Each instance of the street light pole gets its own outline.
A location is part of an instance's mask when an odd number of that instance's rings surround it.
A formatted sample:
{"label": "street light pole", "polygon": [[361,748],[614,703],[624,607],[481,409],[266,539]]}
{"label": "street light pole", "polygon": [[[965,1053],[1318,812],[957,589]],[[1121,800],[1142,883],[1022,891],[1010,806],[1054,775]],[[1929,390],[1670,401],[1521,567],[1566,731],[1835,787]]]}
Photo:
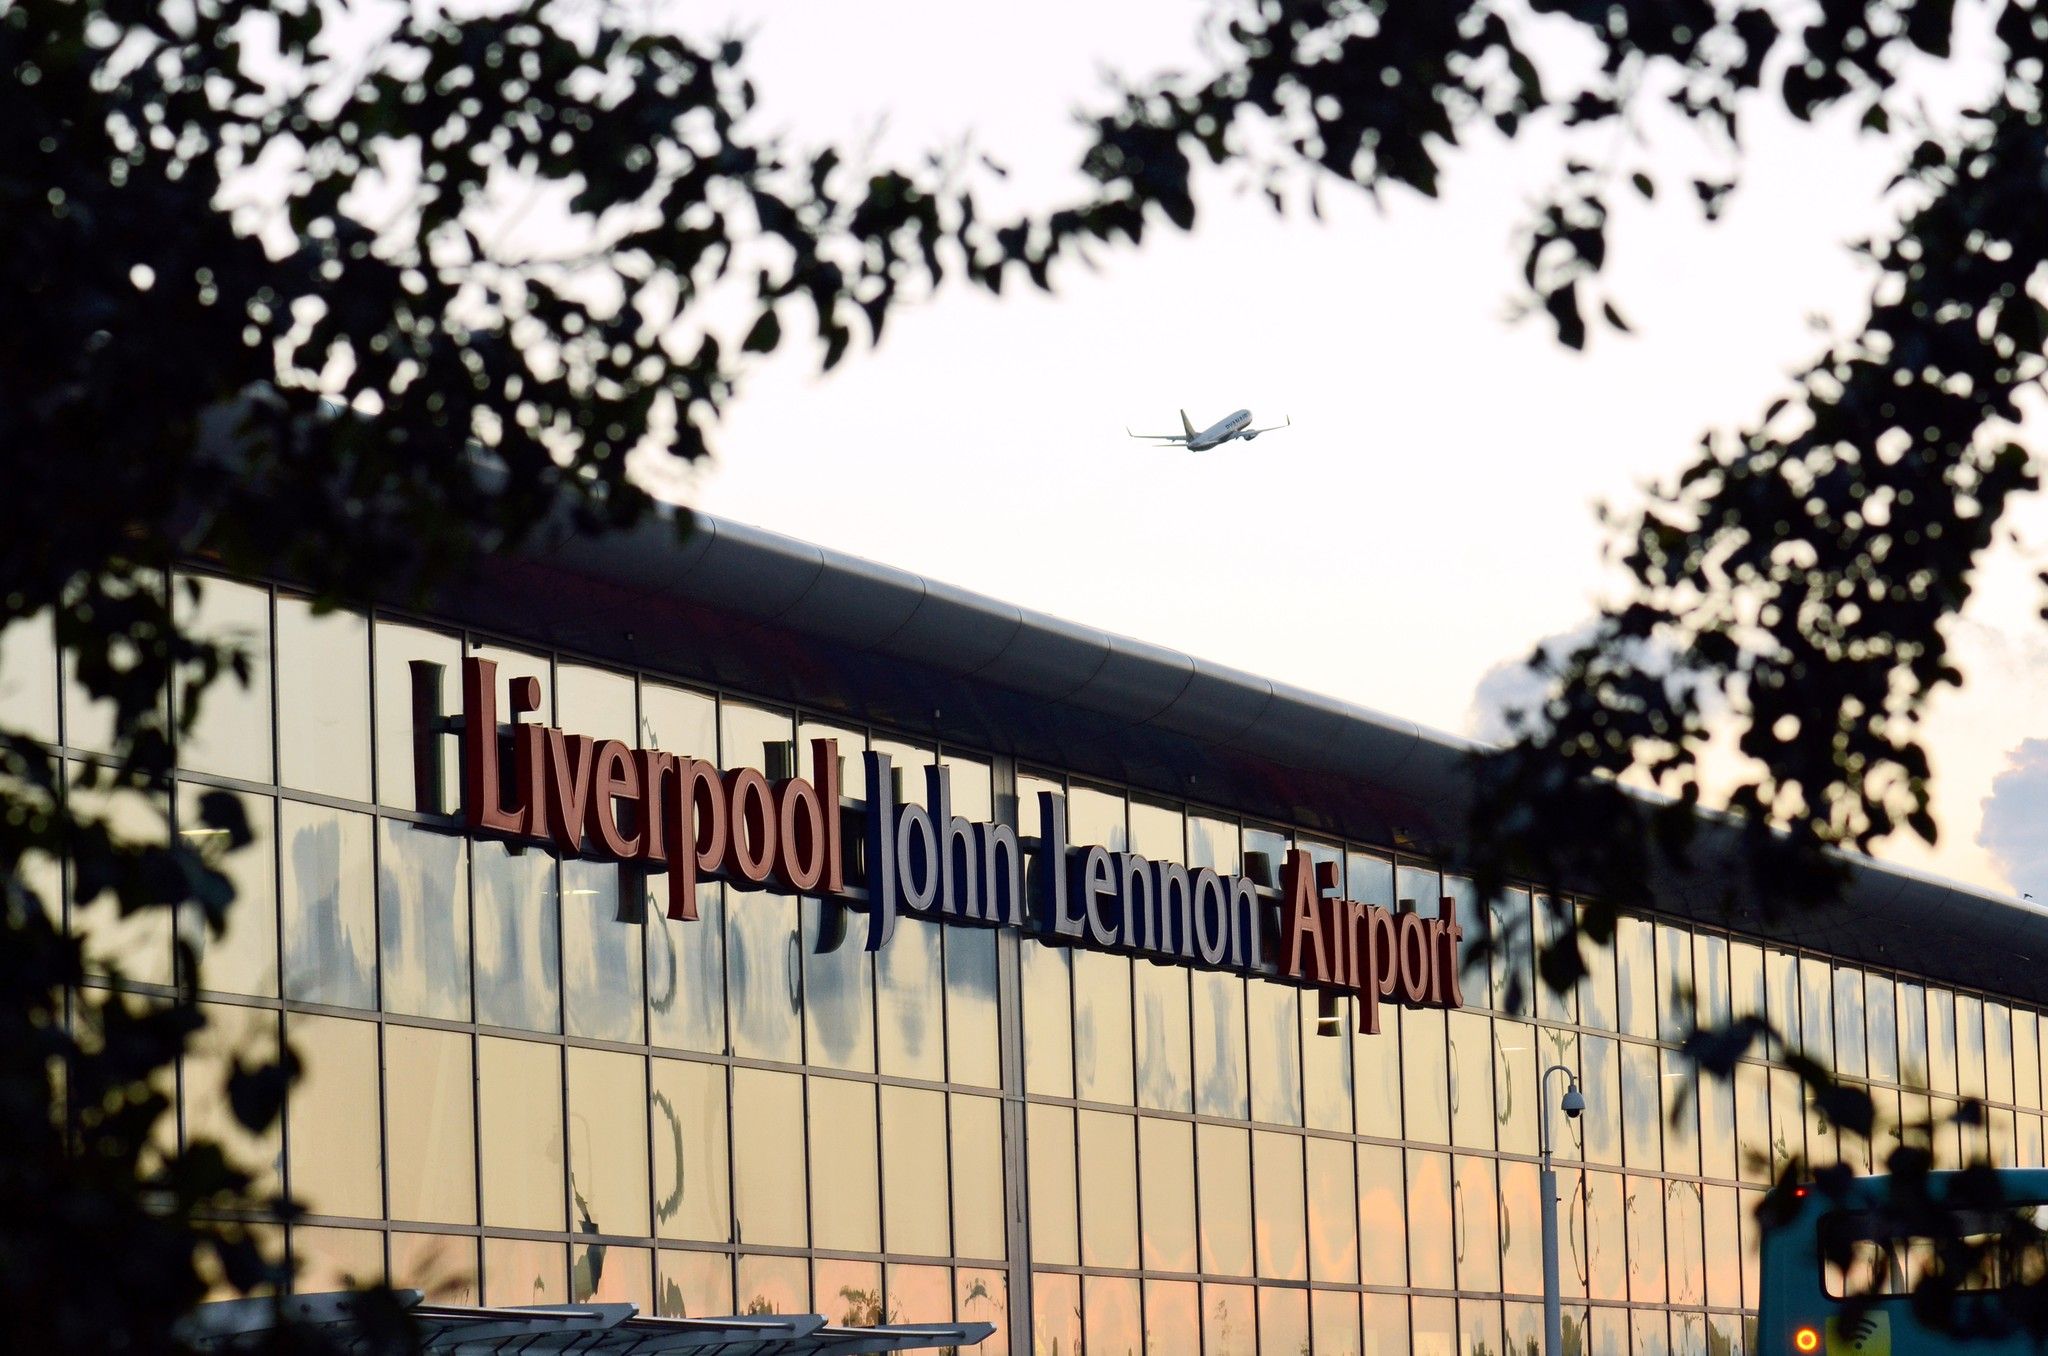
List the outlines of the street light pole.
{"label": "street light pole", "polygon": [[1545,1356],[1563,1356],[1560,1299],[1557,1181],[1552,1161],[1551,1109],[1547,1091],[1552,1074],[1564,1073],[1569,1081],[1562,1105],[1568,1117],[1576,1119],[1585,1106],[1575,1076],[1567,1066],[1559,1064],[1547,1068],[1539,1080],[1539,1099],[1542,1103],[1539,1126],[1541,1217],[1544,1305]]}

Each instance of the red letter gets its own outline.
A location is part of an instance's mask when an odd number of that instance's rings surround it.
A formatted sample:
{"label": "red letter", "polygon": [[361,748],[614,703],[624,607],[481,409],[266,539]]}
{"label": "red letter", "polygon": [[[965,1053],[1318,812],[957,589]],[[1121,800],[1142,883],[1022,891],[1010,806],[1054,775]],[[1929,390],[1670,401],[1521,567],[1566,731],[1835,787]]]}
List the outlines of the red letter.
{"label": "red letter", "polygon": [[[1315,889],[1313,864],[1305,850],[1293,849],[1288,852],[1283,870],[1283,894],[1287,902],[1287,956],[1285,973],[1292,978],[1322,981],[1329,978],[1330,972]],[[1312,957],[1303,957],[1303,941],[1305,936],[1312,941]],[[1304,961],[1311,962],[1305,970]]]}
{"label": "red letter", "polygon": [[668,861],[665,782],[675,779],[676,756],[657,750],[637,751],[638,777],[642,798],[641,833],[636,855],[649,863],[664,864]]}
{"label": "red letter", "polygon": [[730,850],[732,872],[746,885],[760,886],[769,879],[775,854],[777,829],[772,793],[764,773],[750,768],[741,768],[724,773],[725,793],[729,800]]}
{"label": "red letter", "polygon": [[728,843],[725,804],[717,770],[710,762],[691,758],[678,759],[675,792],[665,809],[669,845],[670,895],[668,914],[671,919],[694,920],[698,917],[695,895],[698,872],[722,869]]}
{"label": "red letter", "polygon": [[586,812],[586,832],[605,853],[617,859],[627,859],[637,855],[646,832],[643,828],[628,836],[618,825],[617,802],[633,805],[641,800],[641,785],[638,767],[626,746],[619,741],[607,740],[596,744],[592,756],[592,789]]}
{"label": "red letter", "polygon": [[807,894],[815,892],[826,873],[825,852],[826,848],[825,813],[819,792],[811,783],[799,778],[785,780],[778,788],[779,807],[777,845],[774,872],[779,884],[797,893]]}
{"label": "red letter", "polygon": [[464,797],[466,817],[472,829],[503,833],[519,833],[525,824],[522,806],[504,807],[496,713],[496,666],[493,661],[467,656],[463,662],[464,715],[463,735]]}
{"label": "red letter", "polygon": [[1419,1005],[1428,999],[1430,991],[1432,949],[1427,921],[1414,912],[1404,910],[1398,917],[1399,977],[1402,997],[1409,1005]]}
{"label": "red letter", "polygon": [[826,877],[823,883],[824,894],[841,897],[845,892],[840,795],[841,778],[836,739],[812,740],[815,778],[824,810]]}
{"label": "red letter", "polygon": [[562,734],[560,730],[550,729],[547,733],[549,776],[545,801],[548,831],[565,855],[582,851],[584,819],[591,789],[592,741],[588,736]]}

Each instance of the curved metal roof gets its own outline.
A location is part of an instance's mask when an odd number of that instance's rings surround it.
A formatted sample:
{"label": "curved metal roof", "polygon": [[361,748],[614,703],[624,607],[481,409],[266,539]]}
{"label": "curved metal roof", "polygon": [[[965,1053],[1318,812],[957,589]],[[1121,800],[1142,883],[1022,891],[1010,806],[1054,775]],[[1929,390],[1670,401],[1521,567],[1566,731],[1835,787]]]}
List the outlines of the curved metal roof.
{"label": "curved metal roof", "polygon": [[[495,557],[467,586],[448,592],[446,605],[471,625],[689,679],[724,684],[825,715],[834,713],[1171,797],[1359,841],[1440,853],[1454,848],[1465,822],[1472,743],[1377,711],[753,527],[699,514],[681,539],[670,518],[596,538],[565,530],[515,557]],[[1663,899],[1685,915],[1872,963],[2047,1002],[2048,909],[1857,857],[1847,898],[1829,907],[1767,908],[1765,900],[1739,899],[1727,910],[1710,867],[1734,846],[1709,830],[1698,849],[1704,876],[1660,882]]]}

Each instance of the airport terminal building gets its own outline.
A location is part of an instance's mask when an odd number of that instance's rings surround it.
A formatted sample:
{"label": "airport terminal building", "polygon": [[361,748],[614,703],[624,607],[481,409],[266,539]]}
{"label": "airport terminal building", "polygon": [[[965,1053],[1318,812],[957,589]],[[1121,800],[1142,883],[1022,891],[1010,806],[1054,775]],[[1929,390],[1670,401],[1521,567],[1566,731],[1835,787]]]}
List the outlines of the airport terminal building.
{"label": "airport terminal building", "polygon": [[[1937,1155],[2042,1164],[2045,913],[2028,904],[1865,865],[1839,908],[1795,913],[1773,933],[1752,913],[1630,918],[1577,992],[1505,1012],[1515,956],[1461,973],[1460,946],[1542,912],[1537,889],[1486,901],[1431,856],[1461,825],[1463,745],[1375,713],[756,530],[702,518],[685,544],[665,524],[497,559],[428,612],[316,613],[283,582],[199,578],[191,625],[250,644],[255,684],[218,686],[181,754],[174,829],[198,837],[195,798],[218,787],[242,794],[260,844],[228,859],[241,893],[228,934],[204,945],[197,985],[211,1024],[180,1074],[180,1132],[225,1138],[310,1210],[285,1238],[308,1292],[382,1275],[450,1302],[496,1305],[626,1299],[651,1315],[819,1313],[836,1323],[992,1322],[986,1353],[1501,1356],[1540,1345],[1538,1070],[1562,1063],[1583,1081],[1588,1113],[1561,1133],[1566,1328],[1583,1354],[1743,1352],[1756,1299],[1752,1206],[1786,1155],[1867,1157],[1814,1114],[1788,1068],[1747,1061],[1731,1085],[1697,1082],[1677,1053],[1694,993],[1707,1021],[1758,1011],[1870,1087],[1891,1123],[1984,1099],[1985,1123],[1943,1137]],[[55,650],[20,627],[7,638],[5,716],[84,761],[106,746],[103,715],[73,696]],[[308,1066],[275,1136],[238,1136],[218,1092],[226,1060],[288,1041]],[[97,961],[144,985],[171,981],[169,923],[72,906]]]}

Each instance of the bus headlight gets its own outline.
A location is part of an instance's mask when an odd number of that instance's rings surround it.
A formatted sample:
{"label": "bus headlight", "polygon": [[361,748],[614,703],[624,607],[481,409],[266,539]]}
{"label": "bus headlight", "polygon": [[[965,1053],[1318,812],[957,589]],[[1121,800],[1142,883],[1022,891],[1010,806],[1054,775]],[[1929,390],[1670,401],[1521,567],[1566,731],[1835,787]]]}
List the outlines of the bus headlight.
{"label": "bus headlight", "polygon": [[1793,1348],[1800,1353],[1815,1353],[1820,1349],[1821,1339],[1819,1331],[1811,1326],[1802,1326],[1793,1333]]}

